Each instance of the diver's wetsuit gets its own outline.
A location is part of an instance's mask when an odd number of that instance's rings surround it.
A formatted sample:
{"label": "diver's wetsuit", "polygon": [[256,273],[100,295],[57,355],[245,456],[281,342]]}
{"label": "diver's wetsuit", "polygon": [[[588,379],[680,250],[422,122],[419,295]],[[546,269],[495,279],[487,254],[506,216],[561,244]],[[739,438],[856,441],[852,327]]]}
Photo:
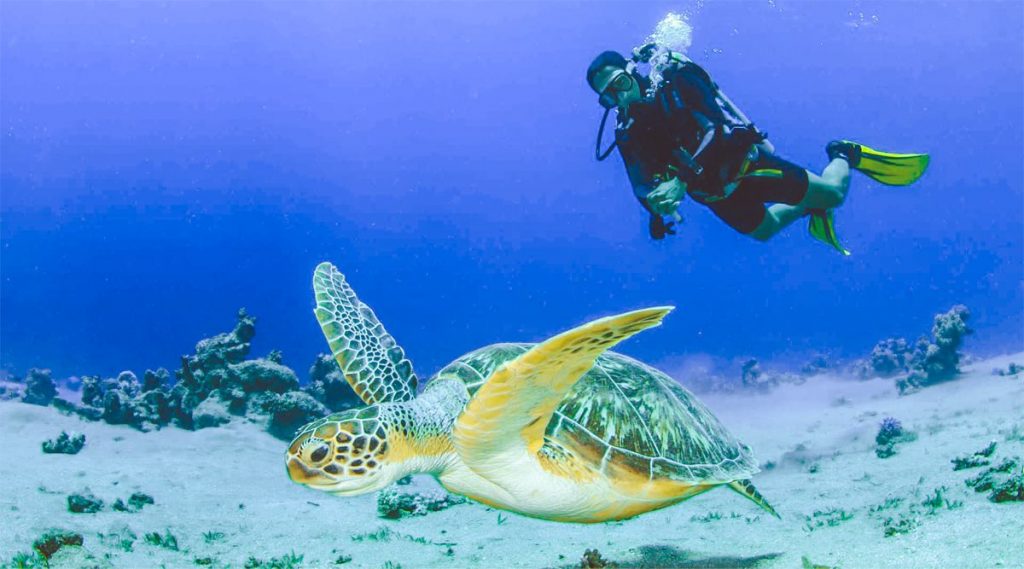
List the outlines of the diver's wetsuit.
{"label": "diver's wetsuit", "polygon": [[[682,146],[691,156],[698,151],[701,134],[714,124],[736,127],[746,127],[724,113],[715,99],[715,87],[703,69],[690,61],[664,72],[664,81],[653,97],[630,104],[626,113],[620,113],[616,130],[616,141],[636,196],[652,216],[656,215],[645,199],[659,183],[687,170],[676,150]],[[744,171],[758,174],[741,177],[734,191],[725,198],[717,197],[723,189],[694,187],[693,182],[680,174],[681,179],[689,184],[688,192],[695,200],[707,206],[722,220],[741,233],[749,234],[759,226],[767,212],[765,203],[797,204],[803,199],[808,187],[807,170],[774,155],[759,143]],[[695,158],[706,171],[724,167],[738,172],[751,146],[744,145],[735,152],[717,153],[727,164],[713,164],[700,162],[708,156],[703,152]],[[646,89],[650,83],[640,76],[641,88]]]}

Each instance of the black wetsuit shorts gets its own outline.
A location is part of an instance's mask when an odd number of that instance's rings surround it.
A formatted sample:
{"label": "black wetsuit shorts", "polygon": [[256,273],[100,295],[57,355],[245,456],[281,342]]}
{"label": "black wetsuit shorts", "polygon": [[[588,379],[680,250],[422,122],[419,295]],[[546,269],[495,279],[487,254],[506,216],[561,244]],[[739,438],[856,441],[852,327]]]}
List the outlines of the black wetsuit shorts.
{"label": "black wetsuit shorts", "polygon": [[766,203],[782,203],[795,205],[802,201],[808,189],[808,177],[805,169],[770,153],[760,148],[757,159],[747,169],[748,175],[743,177],[738,186],[727,198],[706,204],[716,216],[741,233],[748,234],[754,231],[762,222],[767,214]]}

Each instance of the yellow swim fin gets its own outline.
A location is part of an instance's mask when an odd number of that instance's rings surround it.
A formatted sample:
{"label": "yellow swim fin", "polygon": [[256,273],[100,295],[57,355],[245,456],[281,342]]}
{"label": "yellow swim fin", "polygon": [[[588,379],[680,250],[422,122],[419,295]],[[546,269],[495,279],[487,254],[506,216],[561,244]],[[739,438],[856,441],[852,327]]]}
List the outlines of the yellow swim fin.
{"label": "yellow swim fin", "polygon": [[830,142],[825,149],[831,159],[840,156],[846,159],[853,168],[883,184],[894,186],[905,186],[913,183],[921,177],[929,165],[930,159],[929,154],[909,153],[893,153],[880,151],[859,143],[844,140]]}
{"label": "yellow swim fin", "polygon": [[845,256],[850,255],[850,251],[844,248],[839,241],[834,228],[834,210],[810,209],[809,225],[808,229],[812,237],[834,248]]}

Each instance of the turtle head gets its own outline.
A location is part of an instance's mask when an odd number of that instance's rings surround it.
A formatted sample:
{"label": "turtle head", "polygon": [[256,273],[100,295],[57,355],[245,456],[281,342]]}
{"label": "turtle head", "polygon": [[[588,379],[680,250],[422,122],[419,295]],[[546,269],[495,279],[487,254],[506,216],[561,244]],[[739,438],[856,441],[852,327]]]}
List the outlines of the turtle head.
{"label": "turtle head", "polygon": [[379,490],[405,475],[399,465],[389,461],[388,425],[381,421],[379,415],[379,406],[373,405],[362,409],[340,412],[310,423],[301,429],[289,447],[286,456],[287,471],[293,481],[315,489],[339,495],[356,495]]}

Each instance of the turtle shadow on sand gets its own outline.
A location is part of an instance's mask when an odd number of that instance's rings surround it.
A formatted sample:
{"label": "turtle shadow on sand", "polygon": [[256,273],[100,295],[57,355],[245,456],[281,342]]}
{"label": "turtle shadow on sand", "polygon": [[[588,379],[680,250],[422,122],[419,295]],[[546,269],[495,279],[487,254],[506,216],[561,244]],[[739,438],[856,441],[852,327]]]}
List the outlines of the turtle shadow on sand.
{"label": "turtle shadow on sand", "polygon": [[[783,555],[779,553],[770,553],[752,556],[718,556],[704,557],[697,554],[668,545],[645,545],[632,549],[636,555],[624,560],[608,560],[606,567],[613,567],[617,569],[750,569],[762,567],[765,562],[773,561]],[[561,569],[578,569],[582,566],[578,564],[566,565]]]}

